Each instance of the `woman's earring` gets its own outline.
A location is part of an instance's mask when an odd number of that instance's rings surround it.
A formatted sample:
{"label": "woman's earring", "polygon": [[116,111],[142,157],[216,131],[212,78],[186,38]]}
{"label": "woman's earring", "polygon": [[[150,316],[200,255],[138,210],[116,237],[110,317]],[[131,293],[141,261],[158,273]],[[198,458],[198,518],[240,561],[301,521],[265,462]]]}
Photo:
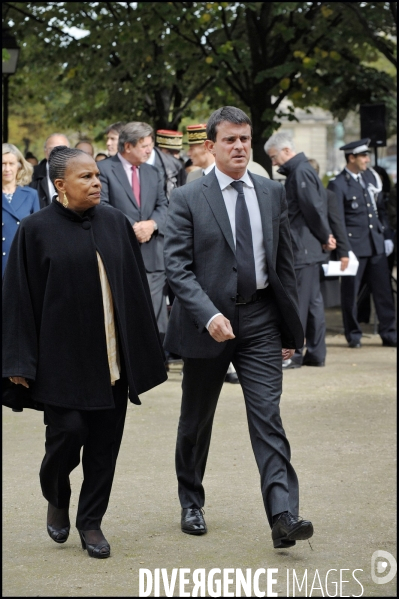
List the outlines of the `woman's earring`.
{"label": "woman's earring", "polygon": [[65,208],[67,208],[69,203],[67,197],[66,193],[64,191],[64,198],[62,203]]}

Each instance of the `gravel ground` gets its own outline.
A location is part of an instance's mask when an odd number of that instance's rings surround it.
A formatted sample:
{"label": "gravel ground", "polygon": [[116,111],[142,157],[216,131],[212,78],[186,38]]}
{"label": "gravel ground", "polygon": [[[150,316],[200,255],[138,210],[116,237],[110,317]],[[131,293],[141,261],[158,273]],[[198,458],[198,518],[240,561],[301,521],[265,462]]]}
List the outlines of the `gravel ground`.
{"label": "gravel ground", "polygon": [[[173,596],[191,592],[193,570],[204,569],[207,579],[212,568],[251,569],[251,578],[258,569],[260,595],[253,585],[250,596],[271,596],[267,589],[266,576],[271,575],[276,581],[271,590],[281,596],[396,596],[396,576],[385,584],[376,584],[371,575],[372,554],[379,549],[396,555],[396,349],[382,347],[380,339],[368,325],[361,350],[348,349],[342,332],[338,310],[328,310],[327,364],[325,368],[303,368],[284,372],[284,388],[281,405],[283,421],[292,449],[292,458],[301,486],[301,515],[313,521],[315,532],[310,545],[305,540],[289,550],[274,550],[261,499],[257,469],[250,444],[241,389],[239,385],[225,384],[219,401],[205,481],[207,535],[196,537],[182,534],[179,526],[180,514],[174,470],[174,448],[179,411],[181,375],[178,366],[174,367],[167,382],[143,396],[142,407],[130,405],[109,508],[103,522],[103,530],[112,547],[112,557],[106,560],[91,559],[82,551],[75,527],[65,545],[57,545],[50,540],[45,529],[46,503],[40,492],[38,473],[44,450],[44,430],[41,413],[26,411],[18,415],[3,407],[3,597],[44,597],[139,596],[139,569],[166,569],[169,581],[174,568],[187,568],[188,585],[179,587],[179,573]],[[223,587],[223,574],[217,574],[204,596],[236,596],[235,586],[236,574],[233,569],[227,576],[234,582]],[[82,471],[79,466],[72,474],[72,523],[75,516]],[[390,569],[389,561],[379,558],[374,565],[382,564],[376,580],[381,581]],[[160,593],[151,596],[167,596],[161,578]],[[222,590],[218,592],[217,579],[222,579]]]}

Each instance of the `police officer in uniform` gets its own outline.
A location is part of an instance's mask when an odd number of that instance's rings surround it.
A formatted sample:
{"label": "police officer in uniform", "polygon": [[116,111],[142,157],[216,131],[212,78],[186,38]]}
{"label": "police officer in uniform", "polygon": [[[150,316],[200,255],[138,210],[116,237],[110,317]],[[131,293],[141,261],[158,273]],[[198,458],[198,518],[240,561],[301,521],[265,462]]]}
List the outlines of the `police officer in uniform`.
{"label": "police officer in uniform", "polygon": [[360,348],[362,333],[358,320],[357,309],[357,297],[363,276],[371,289],[379,323],[378,331],[384,346],[397,347],[397,340],[395,310],[387,258],[390,243],[381,221],[382,217],[376,199],[379,187],[377,178],[373,171],[368,168],[370,139],[366,138],[343,145],[340,149],[345,152],[346,166],[338,176],[329,182],[328,187],[336,194],[342,218],[346,228],[350,248],[359,260],[359,267],[356,277],[349,276],[341,278],[341,302],[345,335],[350,348]]}

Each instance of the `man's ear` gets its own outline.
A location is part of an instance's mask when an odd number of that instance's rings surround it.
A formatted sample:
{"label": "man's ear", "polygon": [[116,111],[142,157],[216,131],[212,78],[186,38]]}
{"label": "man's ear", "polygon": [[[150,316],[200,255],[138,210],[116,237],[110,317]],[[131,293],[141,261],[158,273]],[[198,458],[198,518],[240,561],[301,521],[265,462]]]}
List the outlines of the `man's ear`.
{"label": "man's ear", "polygon": [[215,151],[214,148],[215,142],[214,142],[210,140],[205,140],[204,144],[205,144],[206,149],[212,154],[215,155]]}

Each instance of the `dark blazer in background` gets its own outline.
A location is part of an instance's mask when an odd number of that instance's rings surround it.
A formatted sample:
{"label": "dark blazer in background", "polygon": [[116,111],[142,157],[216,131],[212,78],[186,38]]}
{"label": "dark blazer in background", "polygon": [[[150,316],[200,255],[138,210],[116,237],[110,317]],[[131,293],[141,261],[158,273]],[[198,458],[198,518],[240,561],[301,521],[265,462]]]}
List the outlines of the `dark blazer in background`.
{"label": "dark blazer in background", "polygon": [[332,253],[338,260],[342,257],[348,257],[349,247],[345,226],[342,220],[341,214],[339,209],[337,197],[333,191],[327,188],[328,215],[328,219],[333,235],[336,240],[336,248]]}
{"label": "dark blazer in background", "polygon": [[[209,174],[173,191],[169,208],[165,237],[165,262],[168,281],[176,297],[172,309],[165,341],[166,349],[181,356],[191,358],[215,358],[224,350],[225,344],[216,342],[208,332],[205,326],[211,317],[220,312],[232,322],[236,310],[237,278],[237,268],[234,242],[230,222],[220,187],[213,169]],[[269,282],[282,316],[282,347],[292,348],[303,347],[303,331],[298,314],[298,304],[286,202],[284,189],[280,184],[259,176],[251,174],[259,204],[265,244]]]}
{"label": "dark blazer in background", "polygon": [[304,153],[297,154],[279,168],[278,172],[286,176],[285,188],[286,192],[295,266],[296,269],[309,265],[324,262],[325,258],[321,246],[326,243],[331,232],[327,215],[327,202],[326,191],[314,168],[310,165]]}
{"label": "dark blazer in background", "polygon": [[3,275],[8,258],[11,244],[18,229],[21,220],[27,216],[36,212],[40,209],[37,191],[26,186],[22,187],[17,186],[11,204],[6,198],[3,192],[2,197],[2,273]]}
{"label": "dark blazer in background", "polygon": [[34,166],[34,170],[32,180],[28,187],[30,187],[37,190],[38,196],[39,198],[40,208],[43,208],[47,206],[51,203],[52,198],[50,194],[47,177],[47,160],[43,159],[38,165]]}
{"label": "dark blazer in background", "polygon": [[100,171],[100,179],[102,184],[101,197],[101,203],[109,204],[123,212],[132,225],[137,221],[153,220],[157,223],[158,229],[151,238],[149,242],[140,245],[145,267],[147,272],[164,271],[163,245],[165,220],[167,212],[167,200],[164,190],[164,182],[161,175],[155,167],[144,163],[139,167],[141,205],[139,207],[133,193],[132,187],[129,182],[122,164],[117,155],[97,163]]}

